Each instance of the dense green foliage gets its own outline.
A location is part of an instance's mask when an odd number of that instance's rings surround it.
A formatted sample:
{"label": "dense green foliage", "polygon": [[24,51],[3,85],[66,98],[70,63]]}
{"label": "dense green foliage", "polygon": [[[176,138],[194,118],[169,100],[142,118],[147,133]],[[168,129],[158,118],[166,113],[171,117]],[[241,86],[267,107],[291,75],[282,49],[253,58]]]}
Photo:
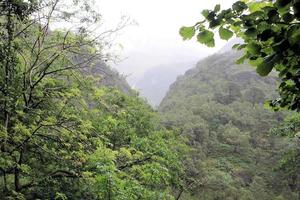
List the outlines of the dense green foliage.
{"label": "dense green foliage", "polygon": [[282,123],[275,127],[270,130],[271,135],[277,135],[289,138],[289,143],[287,147],[283,157],[281,159],[278,167],[277,168],[282,171],[286,174],[291,178],[290,186],[299,191],[300,179],[299,180],[300,168],[300,139],[299,134],[300,122],[300,118],[298,113],[295,113],[295,114],[288,116]]}
{"label": "dense green foliage", "polygon": [[[185,184],[182,180],[184,172],[181,161],[187,148],[182,138],[160,126],[153,110],[133,92],[126,91],[127,84],[104,65],[99,66],[103,57],[103,43],[99,36],[94,36],[86,29],[98,20],[98,14],[94,13],[88,1],[12,1],[1,1],[0,46],[1,55],[0,68],[0,199],[7,199],[161,199],[173,199],[173,191]],[[73,17],[80,20],[82,26],[74,30],[50,30],[50,22],[57,19],[70,21]],[[111,72],[112,78],[103,81],[103,73],[95,77],[88,75],[98,71]],[[130,96],[116,90],[102,87],[104,85],[125,90]],[[70,3],[75,10],[70,9],[63,3]],[[76,10],[78,5],[80,13]]]}
{"label": "dense green foliage", "polygon": [[212,10],[203,10],[202,13],[204,20],[195,24],[194,26],[181,28],[180,33],[184,39],[190,39],[196,34],[199,42],[210,47],[214,45],[214,30],[218,29],[220,38],[227,40],[231,38],[234,34],[244,40],[244,44],[235,45],[235,48],[244,50],[244,55],[238,60],[239,64],[245,60],[250,60],[250,64],[254,65],[258,74],[262,76],[267,76],[274,68],[278,73],[280,79],[280,83],[278,90],[281,98],[272,101],[271,105],[275,107],[286,107],[292,110],[299,110],[300,106],[300,98],[299,91],[300,87],[299,78],[300,26],[300,2],[297,0],[276,0],[271,1],[259,0],[260,1],[245,0],[235,2],[230,9],[221,10],[219,4]]}
{"label": "dense green foliage", "polygon": [[[100,19],[100,15],[93,8],[93,2],[86,0],[5,0],[0,2],[0,188],[0,198],[9,200],[16,199],[87,199],[128,200],[143,199],[148,200],[199,199],[214,200],[218,199],[265,200],[299,199],[300,192],[299,173],[299,115],[295,114],[284,119],[285,113],[263,109],[265,99],[277,98],[273,90],[278,80],[272,75],[267,78],[260,78],[245,65],[238,67],[233,63],[240,53],[232,52],[212,56],[199,63],[197,68],[190,70],[175,82],[159,108],[160,117],[125,83],[123,79],[102,61],[112,58],[105,51],[107,43],[104,33],[98,35],[93,31]],[[298,110],[297,73],[298,58],[294,55],[298,50],[298,1],[278,1],[260,2],[236,2],[230,10],[221,11],[219,5],[212,11],[202,11],[206,20],[191,27],[183,27],[180,32],[184,39],[190,39],[197,33],[199,42],[214,47],[213,33],[204,27],[208,21],[210,28],[219,27],[220,38],[227,40],[236,34],[245,40],[245,44],[235,45],[240,49],[246,49],[244,59],[250,59],[252,64],[258,64],[257,70],[260,75],[268,75],[274,66],[280,73],[281,83],[279,89],[282,98],[274,104]],[[59,30],[50,29],[52,23],[64,23],[67,29]],[[287,42],[290,49],[281,49]],[[112,33],[121,27],[105,33]],[[289,14],[291,6],[295,10]],[[278,43],[279,52],[274,42]],[[253,19],[258,20],[254,25]]]}
{"label": "dense green foliage", "polygon": [[268,134],[270,128],[282,121],[284,114],[265,109],[263,105],[265,99],[276,98],[275,88],[276,80],[273,75],[267,78],[261,78],[246,64],[237,66],[234,61],[242,54],[234,51],[225,53],[213,55],[199,62],[197,67],[186,72],[184,76],[180,76],[172,86],[158,109],[163,117],[164,124],[168,127],[176,126],[182,129],[182,134],[189,136],[190,145],[194,150],[190,155],[190,160],[186,160],[188,168],[187,172],[190,177],[188,184],[187,191],[182,194],[183,199],[224,199],[255,200],[285,199],[287,200],[298,199],[299,185],[293,174],[286,174],[278,170],[283,153],[290,151],[286,146],[290,143],[285,139]]}

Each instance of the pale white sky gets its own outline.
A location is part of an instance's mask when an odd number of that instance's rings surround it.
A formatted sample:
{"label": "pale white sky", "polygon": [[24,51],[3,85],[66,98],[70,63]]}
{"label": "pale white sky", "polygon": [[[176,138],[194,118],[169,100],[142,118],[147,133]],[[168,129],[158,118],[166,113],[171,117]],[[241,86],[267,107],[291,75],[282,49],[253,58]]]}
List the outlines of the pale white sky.
{"label": "pale white sky", "polygon": [[120,53],[121,57],[126,58],[124,61],[114,66],[122,73],[130,75],[129,79],[134,79],[148,69],[152,67],[180,62],[195,62],[204,57],[220,49],[226,42],[218,40],[216,48],[208,48],[196,42],[195,39],[191,41],[183,41],[178,33],[179,28],[184,25],[189,26],[202,19],[200,14],[202,9],[213,9],[214,5],[221,4],[221,8],[227,8],[236,0],[96,0],[96,5],[103,16],[105,26],[113,26],[118,23],[122,15],[125,15],[136,21],[139,25],[128,27],[122,31],[116,42],[122,45],[123,49]]}

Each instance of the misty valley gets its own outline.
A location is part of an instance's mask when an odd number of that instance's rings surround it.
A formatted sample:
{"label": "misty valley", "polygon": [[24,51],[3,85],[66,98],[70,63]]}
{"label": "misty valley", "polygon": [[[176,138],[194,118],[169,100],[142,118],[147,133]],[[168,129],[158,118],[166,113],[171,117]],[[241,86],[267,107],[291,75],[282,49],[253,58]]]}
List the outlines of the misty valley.
{"label": "misty valley", "polygon": [[246,0],[227,2],[221,1],[210,10],[202,8],[199,22],[189,21],[195,25],[178,27],[176,34],[182,43],[194,43],[204,49],[218,47],[213,53],[199,54],[196,61],[192,57],[176,54],[176,59],[146,68],[132,81],[113,64],[126,62],[113,53],[115,37],[130,25],[128,18],[124,18],[113,28],[103,29],[103,16],[97,9],[97,2],[90,0],[0,0],[0,200],[186,200],[300,200],[300,36],[300,0]]}

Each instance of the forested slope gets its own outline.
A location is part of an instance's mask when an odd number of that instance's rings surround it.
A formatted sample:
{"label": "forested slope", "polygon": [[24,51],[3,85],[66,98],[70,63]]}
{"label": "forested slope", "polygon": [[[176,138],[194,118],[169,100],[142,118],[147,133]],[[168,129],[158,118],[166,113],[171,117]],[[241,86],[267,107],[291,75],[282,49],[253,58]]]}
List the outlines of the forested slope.
{"label": "forested slope", "polygon": [[182,130],[182,134],[189,136],[189,143],[194,150],[187,161],[187,172],[191,178],[188,182],[188,188],[191,192],[182,192],[181,199],[203,199],[208,200],[218,199],[259,200],[282,199],[292,200],[296,198],[290,179],[275,169],[286,144],[284,139],[269,135],[269,129],[281,122],[285,114],[265,109],[263,103],[267,99],[276,97],[275,87],[276,81],[275,77],[260,78],[251,67],[246,64],[236,66],[235,61],[239,58],[240,53],[233,51],[220,54],[213,55],[199,62],[195,68],[189,70],[174,83],[159,107],[163,122],[168,127],[176,127]]}
{"label": "forested slope", "polygon": [[103,61],[97,59],[96,63],[91,66],[88,67],[83,69],[83,70],[86,75],[90,75],[98,78],[98,84],[104,86],[117,89],[127,94],[132,93],[131,87],[129,85],[124,77],[115,70],[108,65]]}

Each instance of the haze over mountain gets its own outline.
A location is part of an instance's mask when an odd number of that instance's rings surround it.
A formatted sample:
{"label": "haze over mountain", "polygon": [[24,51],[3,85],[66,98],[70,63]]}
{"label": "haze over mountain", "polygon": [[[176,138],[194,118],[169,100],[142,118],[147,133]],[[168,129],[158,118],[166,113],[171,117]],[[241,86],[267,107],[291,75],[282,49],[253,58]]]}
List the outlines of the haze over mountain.
{"label": "haze over mountain", "polygon": [[[134,89],[140,92],[141,96],[147,99],[147,101],[154,107],[158,106],[168,90],[170,85],[175,81],[177,77],[185,73],[188,69],[192,68],[196,65],[197,61],[193,61],[193,58],[191,61],[168,63],[170,64],[160,65],[149,69],[142,75],[138,76],[137,80],[131,79],[131,84]],[[238,43],[242,43],[242,40],[236,39],[232,39],[221,48],[217,53],[222,53],[227,52],[232,50],[232,46]],[[198,60],[201,58],[200,54]]]}
{"label": "haze over mountain", "polygon": [[184,73],[187,69],[191,68],[196,64],[192,62],[189,63],[187,62],[185,63],[175,63],[167,65],[158,66],[150,69],[145,72],[138,81],[134,85],[134,89],[135,89],[140,92],[141,96],[147,99],[147,100],[151,105],[155,107],[158,106],[168,90],[170,85],[174,82],[179,75],[184,74]]}
{"label": "haze over mountain", "polygon": [[198,60],[218,51],[226,42],[216,39],[216,48],[207,48],[203,45],[199,45],[196,40],[190,41],[183,41],[179,33],[179,27],[186,25],[193,25],[201,16],[200,14],[203,9],[213,8],[216,4],[221,4],[223,9],[230,7],[234,0],[212,0],[208,1],[202,0],[187,0],[183,1],[165,0],[164,1],[158,0],[147,1],[133,0],[128,1],[118,0],[97,0],[95,6],[101,10],[104,28],[108,29],[113,28],[119,23],[122,16],[126,16],[135,21],[137,25],[129,26],[122,30],[114,40],[115,44],[121,43],[121,49],[116,45],[116,52],[120,54],[121,59],[125,59],[122,62],[111,65],[121,73],[125,75],[130,85],[136,83],[147,70],[159,66],[171,65],[178,62],[185,63],[194,62],[195,64]]}

